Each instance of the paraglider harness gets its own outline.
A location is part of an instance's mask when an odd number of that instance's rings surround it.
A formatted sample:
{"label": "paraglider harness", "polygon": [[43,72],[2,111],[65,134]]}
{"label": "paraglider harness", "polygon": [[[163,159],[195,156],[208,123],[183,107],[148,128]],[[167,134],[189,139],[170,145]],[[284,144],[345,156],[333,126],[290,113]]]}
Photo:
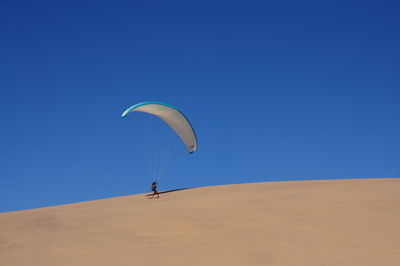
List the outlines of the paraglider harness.
{"label": "paraglider harness", "polygon": [[157,190],[157,183],[154,181],[152,184],[151,188],[153,192],[157,192],[156,188]]}

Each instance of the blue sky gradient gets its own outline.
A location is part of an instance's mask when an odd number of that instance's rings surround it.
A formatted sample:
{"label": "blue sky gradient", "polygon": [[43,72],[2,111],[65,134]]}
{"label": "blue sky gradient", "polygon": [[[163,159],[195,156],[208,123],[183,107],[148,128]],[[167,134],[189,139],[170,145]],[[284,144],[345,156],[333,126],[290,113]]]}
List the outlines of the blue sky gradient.
{"label": "blue sky gradient", "polygon": [[[302,179],[371,178],[400,177],[400,1],[93,1],[34,1],[2,0],[0,7],[0,211],[20,210],[146,192],[152,179],[145,170],[142,144],[135,137],[136,118],[125,120],[120,117],[123,110],[140,101],[160,101],[176,106],[190,118],[199,138],[198,152],[182,157],[160,182],[160,190],[224,184]],[[146,119],[137,118],[146,126]]]}

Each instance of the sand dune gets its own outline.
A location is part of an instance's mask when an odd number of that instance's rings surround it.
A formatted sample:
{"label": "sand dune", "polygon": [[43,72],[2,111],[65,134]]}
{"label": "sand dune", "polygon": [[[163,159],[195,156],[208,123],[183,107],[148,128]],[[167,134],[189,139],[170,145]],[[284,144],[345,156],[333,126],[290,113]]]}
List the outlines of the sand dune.
{"label": "sand dune", "polygon": [[32,265],[43,266],[100,265],[115,266],[152,264],[157,265],[297,265],[311,266],[338,265],[366,266],[373,265],[400,266],[400,179],[359,179],[351,180],[283,182],[232,185],[191,189],[162,194],[160,199],[149,200],[144,194],[38,209],[5,213],[0,214],[0,266]]}

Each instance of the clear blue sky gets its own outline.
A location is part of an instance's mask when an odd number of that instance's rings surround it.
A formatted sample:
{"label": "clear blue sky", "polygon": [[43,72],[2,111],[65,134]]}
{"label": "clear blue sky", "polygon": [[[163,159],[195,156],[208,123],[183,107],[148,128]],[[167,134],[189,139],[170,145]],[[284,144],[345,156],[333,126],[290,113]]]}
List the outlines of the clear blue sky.
{"label": "clear blue sky", "polygon": [[146,192],[151,180],[143,166],[143,159],[133,140],[131,120],[120,119],[121,111],[135,103],[148,100],[165,102],[180,108],[190,118],[199,138],[198,152],[182,159],[160,184],[160,190],[167,189],[237,183],[303,179],[400,177],[400,1],[124,1],[34,1],[2,0],[0,6],[0,211],[20,210]]}

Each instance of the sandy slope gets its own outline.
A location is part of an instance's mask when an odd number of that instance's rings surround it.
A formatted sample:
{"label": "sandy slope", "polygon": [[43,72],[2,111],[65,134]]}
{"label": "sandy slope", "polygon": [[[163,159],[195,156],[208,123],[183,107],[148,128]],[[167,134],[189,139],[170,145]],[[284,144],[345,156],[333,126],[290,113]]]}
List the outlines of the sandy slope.
{"label": "sandy slope", "polygon": [[149,200],[143,195],[138,195],[46,208],[0,214],[0,264],[5,266],[22,265],[54,266],[61,265],[100,265],[115,266],[152,264],[157,265],[300,265],[308,266],[339,265],[371,265],[400,266],[400,179],[370,179],[360,180],[283,182],[234,185],[191,189],[163,194],[160,200]]}

